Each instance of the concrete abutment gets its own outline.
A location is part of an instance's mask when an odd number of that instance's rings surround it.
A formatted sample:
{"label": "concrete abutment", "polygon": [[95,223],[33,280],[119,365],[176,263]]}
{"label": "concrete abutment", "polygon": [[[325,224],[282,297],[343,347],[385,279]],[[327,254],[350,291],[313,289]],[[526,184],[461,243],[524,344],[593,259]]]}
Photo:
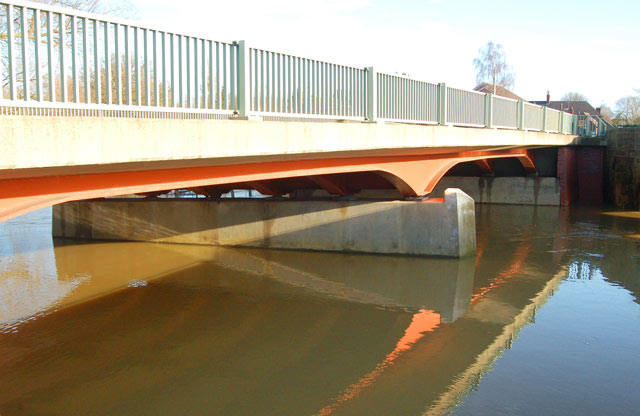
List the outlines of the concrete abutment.
{"label": "concrete abutment", "polygon": [[70,202],[53,207],[53,236],[102,240],[148,241],[172,243],[251,247],[426,256],[461,257],[474,253],[476,248],[474,200],[458,189],[446,189],[444,199],[428,200],[367,201],[363,200],[302,200],[249,199],[233,200],[175,199],[110,199]]}

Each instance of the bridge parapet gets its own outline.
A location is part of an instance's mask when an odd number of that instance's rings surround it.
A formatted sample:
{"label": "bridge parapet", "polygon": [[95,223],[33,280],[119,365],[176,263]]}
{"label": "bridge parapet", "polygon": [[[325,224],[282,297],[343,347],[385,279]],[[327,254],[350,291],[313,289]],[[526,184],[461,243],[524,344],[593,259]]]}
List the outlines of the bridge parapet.
{"label": "bridge parapet", "polygon": [[0,70],[3,86],[0,96],[0,115],[105,116],[109,117],[218,119],[260,117],[266,120],[350,120],[366,122],[380,121],[526,130],[575,135],[581,127],[587,135],[604,133],[607,126],[597,119],[598,129],[585,128],[581,117],[524,102],[417,80],[402,76],[375,72],[374,68],[359,68],[250,47],[244,41],[226,42],[115,18],[19,0],[0,0],[0,44],[6,52]]}

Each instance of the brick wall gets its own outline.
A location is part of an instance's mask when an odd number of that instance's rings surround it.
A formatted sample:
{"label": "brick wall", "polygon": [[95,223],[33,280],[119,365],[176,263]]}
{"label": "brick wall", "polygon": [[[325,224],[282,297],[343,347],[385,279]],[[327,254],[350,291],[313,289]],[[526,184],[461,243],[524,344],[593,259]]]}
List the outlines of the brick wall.
{"label": "brick wall", "polygon": [[558,148],[557,176],[558,175],[560,186],[560,204],[563,206],[568,206],[578,198],[578,184],[576,168],[576,151],[574,148],[566,147]]}

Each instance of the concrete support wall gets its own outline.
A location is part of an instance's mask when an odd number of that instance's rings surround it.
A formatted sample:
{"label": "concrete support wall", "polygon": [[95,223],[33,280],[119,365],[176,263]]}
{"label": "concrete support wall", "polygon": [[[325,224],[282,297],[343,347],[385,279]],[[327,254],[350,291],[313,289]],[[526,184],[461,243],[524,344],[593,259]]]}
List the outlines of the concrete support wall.
{"label": "concrete support wall", "polygon": [[474,252],[476,247],[474,201],[458,189],[445,190],[444,201],[306,201],[257,199],[235,200],[179,200],[163,199],[123,200],[115,199],[71,202],[53,207],[53,237],[64,237],[109,240],[150,241],[159,242],[310,250],[432,256],[461,257]]}
{"label": "concrete support wall", "polygon": [[434,191],[433,195],[440,195],[447,188],[458,188],[470,196],[476,203],[487,204],[504,204],[556,206],[560,205],[560,188],[558,179],[551,177],[479,177],[445,176],[438,184]]}
{"label": "concrete support wall", "polygon": [[640,128],[625,128],[621,129],[611,129],[607,134],[606,164],[607,178],[607,199],[618,207],[623,208],[640,210]]}
{"label": "concrete support wall", "polygon": [[[462,176],[445,176],[439,182],[430,195],[432,197],[441,197],[447,188],[458,188],[471,197],[476,204],[502,204],[560,206],[560,187],[558,178],[552,177],[522,177]],[[355,196],[360,199],[389,200],[404,198],[400,192],[394,189],[361,190]],[[300,198],[307,199],[324,199],[332,197],[326,191],[306,189],[297,192]]]}

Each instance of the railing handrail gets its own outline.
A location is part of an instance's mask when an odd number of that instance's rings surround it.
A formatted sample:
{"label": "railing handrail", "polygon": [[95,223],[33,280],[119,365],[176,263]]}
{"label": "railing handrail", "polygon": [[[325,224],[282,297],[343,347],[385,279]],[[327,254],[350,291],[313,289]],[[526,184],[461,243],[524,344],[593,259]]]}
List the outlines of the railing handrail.
{"label": "railing handrail", "polygon": [[[281,55],[281,56],[294,58],[303,59],[319,63],[331,65],[339,66],[351,69],[360,70],[364,70],[365,68],[353,65],[343,64],[329,61],[322,59],[310,57],[302,56],[295,54],[291,53],[287,53],[250,45],[249,49],[262,52]],[[239,41],[234,41],[231,43],[236,43]]]}
{"label": "railing handrail", "polygon": [[472,90],[468,90],[460,88],[448,86],[448,88],[452,89],[453,90],[465,92],[483,96],[485,96],[489,94],[484,92]]}
{"label": "railing handrail", "polygon": [[515,99],[507,97],[496,95],[494,93],[493,98],[494,98],[507,101],[516,102],[516,103],[520,101],[520,100]]}

